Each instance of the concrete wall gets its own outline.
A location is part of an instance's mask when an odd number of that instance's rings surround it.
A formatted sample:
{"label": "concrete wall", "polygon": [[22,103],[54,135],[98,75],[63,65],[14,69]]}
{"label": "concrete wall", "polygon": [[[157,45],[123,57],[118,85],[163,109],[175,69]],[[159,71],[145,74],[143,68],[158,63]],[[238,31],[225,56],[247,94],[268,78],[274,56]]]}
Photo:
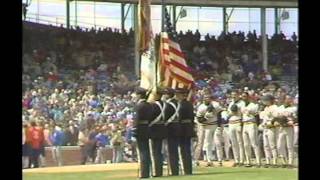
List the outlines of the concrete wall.
{"label": "concrete wall", "polygon": [[[64,146],[61,148],[62,150],[63,165],[80,165],[80,156],[81,158],[80,147],[78,146]],[[45,149],[45,153],[46,167],[50,167],[57,166],[57,164],[53,161],[51,147],[46,147]],[[105,154],[106,160],[111,160],[112,158],[112,149],[107,149],[106,153]]]}

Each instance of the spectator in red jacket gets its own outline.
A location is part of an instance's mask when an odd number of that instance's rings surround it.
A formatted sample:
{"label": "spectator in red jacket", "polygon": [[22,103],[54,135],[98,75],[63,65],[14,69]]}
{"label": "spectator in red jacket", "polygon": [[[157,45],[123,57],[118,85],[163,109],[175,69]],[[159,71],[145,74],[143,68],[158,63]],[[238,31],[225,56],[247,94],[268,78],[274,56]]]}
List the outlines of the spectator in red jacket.
{"label": "spectator in red jacket", "polygon": [[28,168],[29,164],[30,151],[30,147],[28,143],[27,142],[27,135],[28,123],[25,121],[23,121],[22,134],[22,139],[23,153],[22,162],[23,168]]}
{"label": "spectator in red jacket", "polygon": [[58,78],[57,74],[56,74],[53,72],[49,72],[48,77],[48,81],[55,82],[57,82],[59,78]]}
{"label": "spectator in red jacket", "polygon": [[31,146],[31,157],[30,159],[32,164],[34,168],[38,168],[39,166],[39,158],[44,141],[44,136],[43,129],[36,125],[37,124],[33,121],[29,124],[32,126],[28,129],[27,134],[27,142],[28,140]]}

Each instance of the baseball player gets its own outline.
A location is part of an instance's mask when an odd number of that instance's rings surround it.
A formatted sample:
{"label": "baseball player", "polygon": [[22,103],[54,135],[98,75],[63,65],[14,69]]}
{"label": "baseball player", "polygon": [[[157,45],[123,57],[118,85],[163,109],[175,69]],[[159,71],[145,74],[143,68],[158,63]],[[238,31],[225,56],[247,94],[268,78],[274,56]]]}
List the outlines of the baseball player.
{"label": "baseball player", "polygon": [[230,157],[230,152],[231,144],[229,136],[229,125],[227,120],[228,118],[227,119],[228,115],[228,112],[226,111],[222,111],[220,115],[221,121],[222,127],[223,125],[222,131],[222,135],[221,140],[222,142],[225,155],[225,159],[223,160],[228,161],[229,161]]}
{"label": "baseball player", "polygon": [[[217,126],[216,130],[214,134],[214,139],[213,143],[214,145],[215,151],[212,152],[216,152],[219,165],[220,166],[222,166],[223,152],[223,148],[222,148],[225,143],[226,145],[225,141],[229,141],[229,139],[225,137],[225,132],[224,128],[225,124],[224,124],[222,119],[221,116],[222,111],[220,111],[217,116]],[[229,142],[229,147],[231,146]],[[227,150],[226,152],[228,153],[229,151]]]}
{"label": "baseball player", "polygon": [[[202,148],[202,146],[205,150],[206,154],[207,167],[212,166],[213,166],[212,159],[213,159],[212,148],[214,141],[214,135],[216,130],[218,126],[218,122],[217,115],[222,109],[218,102],[214,101],[211,100],[212,96],[209,94],[205,94],[204,97],[204,101],[198,108],[196,114],[196,118],[195,120],[198,126],[198,141],[195,152],[195,160],[199,160]],[[223,154],[222,150],[221,143],[217,142],[216,145],[218,160],[221,163]],[[196,162],[197,165],[199,165],[199,162]]]}
{"label": "baseball player", "polygon": [[[293,167],[294,153],[294,145],[293,147],[294,139],[294,129],[293,129],[296,110],[294,106],[292,106],[292,101],[290,96],[285,96],[284,103],[279,109],[279,119],[278,117],[280,125],[279,131],[279,135],[277,145],[279,148],[279,152],[280,156],[283,161],[283,167]],[[286,149],[287,147],[288,152],[287,154]]]}
{"label": "baseball player", "polygon": [[261,162],[260,149],[258,143],[258,130],[256,116],[258,113],[259,106],[255,101],[253,98],[248,98],[249,94],[245,92],[245,93],[242,94],[242,99],[244,100],[245,104],[241,109],[243,126],[243,137],[244,147],[245,153],[246,163],[245,167],[251,167],[251,146],[254,150],[254,152],[256,159],[256,164],[259,168],[261,166]]}
{"label": "baseball player", "polygon": [[298,152],[298,140],[299,130],[298,115],[298,111],[297,113],[298,107],[298,99],[296,98],[298,98],[297,96],[293,102],[293,107],[291,107],[295,109],[295,113],[293,114],[294,120],[294,149],[296,155]]}
{"label": "baseball player", "polygon": [[277,112],[277,105],[274,104],[274,97],[271,95],[266,95],[261,98],[262,102],[266,105],[263,111],[261,111],[259,115],[263,122],[259,125],[263,127],[263,140],[264,148],[266,159],[266,163],[265,167],[267,167],[271,166],[270,161],[272,158],[272,162],[273,166],[277,166],[277,157],[278,155],[276,143],[277,131],[275,127],[275,122],[274,120],[275,116],[275,112]]}
{"label": "baseball player", "polygon": [[231,140],[232,148],[235,162],[233,166],[242,166],[244,162],[244,151],[242,135],[242,118],[241,111],[240,111],[243,106],[245,106],[245,101],[241,100],[237,92],[232,92],[231,95],[232,100],[228,107],[228,112],[229,132],[229,136]]}

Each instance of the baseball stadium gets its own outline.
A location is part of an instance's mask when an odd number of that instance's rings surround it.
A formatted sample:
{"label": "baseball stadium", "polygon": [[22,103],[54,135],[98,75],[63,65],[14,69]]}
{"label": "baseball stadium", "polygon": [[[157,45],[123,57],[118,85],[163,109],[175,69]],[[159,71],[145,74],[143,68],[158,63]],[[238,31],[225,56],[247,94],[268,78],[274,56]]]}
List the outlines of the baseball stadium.
{"label": "baseball stadium", "polygon": [[299,13],[297,0],[22,0],[22,27],[23,31],[22,50],[22,172],[24,180],[92,180],[119,179],[128,180],[153,178],[167,180],[181,179],[260,180],[297,180],[299,168],[299,131],[298,108],[299,91],[297,82],[298,74]]}

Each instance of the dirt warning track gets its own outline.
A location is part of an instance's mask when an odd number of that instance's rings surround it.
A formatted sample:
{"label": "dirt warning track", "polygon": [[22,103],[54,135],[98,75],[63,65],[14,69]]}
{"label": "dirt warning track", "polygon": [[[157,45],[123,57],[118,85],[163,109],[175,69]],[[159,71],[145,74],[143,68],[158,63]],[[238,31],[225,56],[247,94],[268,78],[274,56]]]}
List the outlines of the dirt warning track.
{"label": "dirt warning track", "polygon": [[138,168],[138,164],[136,163],[119,163],[117,164],[105,164],[85,165],[67,166],[57,167],[39,168],[29,169],[25,169],[24,168],[23,173],[61,173],[80,172],[88,172],[103,171],[122,170],[133,170]]}
{"label": "dirt warning track", "polygon": [[[124,170],[137,170],[138,168],[138,163],[119,163],[115,164],[102,164],[82,165],[65,166],[59,167],[49,167],[41,168],[25,169],[24,168],[23,173],[63,173],[82,172],[92,172],[105,171]],[[230,162],[224,162],[223,166],[226,167],[230,167],[232,166],[232,162],[228,161]],[[205,166],[205,162],[201,162],[200,164],[201,166]],[[218,166],[218,163],[214,163],[215,166]],[[164,169],[166,169],[166,166],[164,166]]]}

